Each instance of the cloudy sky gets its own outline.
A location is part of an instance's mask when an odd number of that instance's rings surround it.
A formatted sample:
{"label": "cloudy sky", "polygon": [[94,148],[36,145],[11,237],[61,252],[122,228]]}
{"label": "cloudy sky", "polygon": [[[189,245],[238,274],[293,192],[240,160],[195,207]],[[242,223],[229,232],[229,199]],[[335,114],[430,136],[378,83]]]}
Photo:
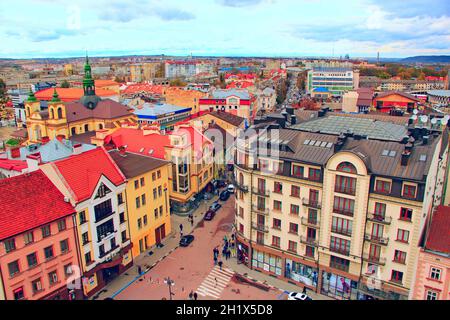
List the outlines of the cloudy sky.
{"label": "cloudy sky", "polygon": [[0,57],[13,57],[17,58],[81,56],[87,49],[92,56],[101,55],[144,54],[193,55],[268,56],[332,56],[349,55],[355,57],[375,57],[378,50],[382,57],[403,57],[417,55],[450,54],[450,1],[445,0],[245,0],[60,0],[13,0],[0,7]]}

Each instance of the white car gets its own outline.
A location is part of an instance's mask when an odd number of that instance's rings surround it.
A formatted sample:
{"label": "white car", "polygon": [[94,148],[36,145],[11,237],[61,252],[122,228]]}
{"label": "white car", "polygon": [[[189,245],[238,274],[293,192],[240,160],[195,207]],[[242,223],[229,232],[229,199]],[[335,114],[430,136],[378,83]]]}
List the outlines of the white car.
{"label": "white car", "polygon": [[232,194],[236,193],[235,192],[235,188],[233,184],[229,184],[231,185],[228,185],[227,189],[229,193],[230,192]]}
{"label": "white car", "polygon": [[302,301],[309,300],[313,300],[310,297],[303,293],[292,292],[288,294],[288,300],[304,300]]}

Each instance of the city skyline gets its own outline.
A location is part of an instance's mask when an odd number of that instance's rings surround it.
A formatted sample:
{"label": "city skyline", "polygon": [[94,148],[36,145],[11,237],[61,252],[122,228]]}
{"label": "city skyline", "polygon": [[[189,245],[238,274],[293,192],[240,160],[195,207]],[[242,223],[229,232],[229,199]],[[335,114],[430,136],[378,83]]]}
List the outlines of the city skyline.
{"label": "city skyline", "polygon": [[157,0],[152,1],[142,0],[124,4],[119,1],[97,1],[94,5],[86,1],[21,0],[0,9],[0,34],[3,40],[0,50],[0,58],[39,58],[83,56],[88,49],[90,56],[155,55],[162,54],[184,56],[191,54],[198,56],[251,56],[298,57],[302,56],[337,57],[348,54],[352,57],[375,57],[378,51],[383,58],[396,58],[420,55],[441,55],[450,54],[450,4],[442,0],[435,0],[426,4],[416,1],[409,2],[409,8],[399,1],[352,0],[342,4],[325,0],[284,1],[280,0],[226,0],[194,1],[188,4],[177,0],[165,2]]}

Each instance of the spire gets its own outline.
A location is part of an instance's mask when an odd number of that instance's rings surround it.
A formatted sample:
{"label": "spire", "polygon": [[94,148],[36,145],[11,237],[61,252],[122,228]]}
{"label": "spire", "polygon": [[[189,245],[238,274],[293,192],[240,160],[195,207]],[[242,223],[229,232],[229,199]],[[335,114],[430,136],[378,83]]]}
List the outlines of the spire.
{"label": "spire", "polygon": [[61,99],[60,101],[59,96],[57,92],[56,87],[54,89],[53,97],[50,102],[61,102]]}
{"label": "spire", "polygon": [[27,99],[26,102],[31,102],[29,103],[37,102],[38,100],[35,96],[33,91],[32,90],[30,86],[30,91]]}

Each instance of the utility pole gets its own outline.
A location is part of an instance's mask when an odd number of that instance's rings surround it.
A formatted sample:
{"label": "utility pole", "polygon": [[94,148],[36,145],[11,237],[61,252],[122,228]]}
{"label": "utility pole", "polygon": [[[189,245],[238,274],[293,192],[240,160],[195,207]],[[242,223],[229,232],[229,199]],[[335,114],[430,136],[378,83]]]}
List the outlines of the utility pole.
{"label": "utility pole", "polygon": [[171,288],[174,284],[175,284],[173,280],[170,279],[170,277],[166,277],[168,278],[165,278],[164,283],[166,283],[168,285],[169,289],[169,299],[172,300],[172,296],[176,294],[172,293]]}

